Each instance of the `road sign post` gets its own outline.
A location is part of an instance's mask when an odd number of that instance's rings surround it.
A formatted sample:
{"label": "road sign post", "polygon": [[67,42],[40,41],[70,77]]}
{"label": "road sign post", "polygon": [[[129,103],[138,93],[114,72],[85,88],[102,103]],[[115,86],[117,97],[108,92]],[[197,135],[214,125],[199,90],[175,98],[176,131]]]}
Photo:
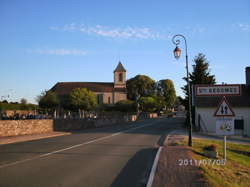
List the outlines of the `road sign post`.
{"label": "road sign post", "polygon": [[[222,135],[224,136],[223,145],[224,158],[226,161],[226,136],[229,135],[233,135],[234,133],[234,122],[233,118],[235,115],[234,111],[233,111],[225,97],[223,97],[217,109],[213,115],[220,118],[216,120],[216,134],[218,135]],[[226,117],[228,118],[225,118]]]}
{"label": "road sign post", "polygon": [[224,136],[224,160],[226,160],[226,136]]}
{"label": "road sign post", "polygon": [[218,119],[216,122],[216,134],[218,135],[222,135],[224,136],[223,145],[224,158],[226,161],[226,136],[229,135],[233,135],[234,133],[234,123],[233,119],[228,119],[222,118],[224,119]]}

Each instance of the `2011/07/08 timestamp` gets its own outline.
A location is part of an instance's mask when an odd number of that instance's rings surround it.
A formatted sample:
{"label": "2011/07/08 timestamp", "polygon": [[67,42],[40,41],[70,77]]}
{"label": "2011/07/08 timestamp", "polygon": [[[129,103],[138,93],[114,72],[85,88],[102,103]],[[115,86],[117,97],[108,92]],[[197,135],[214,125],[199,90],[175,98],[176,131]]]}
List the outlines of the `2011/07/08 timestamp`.
{"label": "2011/07/08 timestamp", "polygon": [[226,160],[224,159],[219,160],[215,159],[204,159],[200,160],[190,159],[179,159],[178,161],[178,165],[181,166],[196,165],[194,166],[207,165],[224,165],[226,164]]}

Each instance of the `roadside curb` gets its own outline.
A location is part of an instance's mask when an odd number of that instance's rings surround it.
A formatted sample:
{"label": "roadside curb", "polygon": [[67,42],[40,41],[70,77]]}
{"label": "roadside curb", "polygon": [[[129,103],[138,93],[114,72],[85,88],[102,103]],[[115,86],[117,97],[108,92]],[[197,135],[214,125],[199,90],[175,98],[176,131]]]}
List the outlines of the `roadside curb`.
{"label": "roadside curb", "polygon": [[165,133],[164,137],[165,136],[162,142],[163,142],[163,145],[160,146],[157,152],[153,165],[151,169],[148,181],[146,187],[152,187],[154,179],[154,178],[156,171],[158,163],[160,156],[161,150],[162,152],[163,147],[167,145],[167,140],[168,142],[169,135],[173,135],[171,133],[178,131],[176,130],[170,132],[166,135]]}
{"label": "roadside curb", "polygon": [[146,187],[152,187],[154,178],[156,171],[158,163],[160,156],[161,151],[163,147],[161,145],[158,150],[153,164],[149,177]]}

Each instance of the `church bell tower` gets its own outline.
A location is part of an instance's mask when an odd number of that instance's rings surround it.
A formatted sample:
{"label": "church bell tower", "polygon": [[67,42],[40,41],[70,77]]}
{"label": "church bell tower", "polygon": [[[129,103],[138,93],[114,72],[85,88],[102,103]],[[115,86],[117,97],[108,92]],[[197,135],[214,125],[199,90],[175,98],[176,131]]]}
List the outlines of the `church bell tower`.
{"label": "church bell tower", "polygon": [[126,88],[126,71],[121,62],[119,62],[115,70],[114,71],[114,88]]}

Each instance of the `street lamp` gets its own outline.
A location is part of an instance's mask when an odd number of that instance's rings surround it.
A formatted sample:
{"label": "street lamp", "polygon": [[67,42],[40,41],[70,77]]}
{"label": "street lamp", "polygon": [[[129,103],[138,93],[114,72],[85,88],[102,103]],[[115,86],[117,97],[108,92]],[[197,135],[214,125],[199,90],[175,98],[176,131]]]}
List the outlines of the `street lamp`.
{"label": "street lamp", "polygon": [[189,78],[188,62],[187,47],[187,43],[186,39],[183,35],[179,34],[173,36],[172,41],[176,46],[176,47],[173,52],[174,52],[174,55],[177,60],[179,59],[181,52],[180,48],[177,46],[180,44],[180,40],[175,38],[179,38],[177,37],[184,39],[185,43],[186,60],[186,66],[187,80],[188,92],[187,92],[189,100],[189,104],[188,102],[189,108],[189,136],[188,145],[191,146],[192,146],[192,123],[191,100],[191,90]]}

